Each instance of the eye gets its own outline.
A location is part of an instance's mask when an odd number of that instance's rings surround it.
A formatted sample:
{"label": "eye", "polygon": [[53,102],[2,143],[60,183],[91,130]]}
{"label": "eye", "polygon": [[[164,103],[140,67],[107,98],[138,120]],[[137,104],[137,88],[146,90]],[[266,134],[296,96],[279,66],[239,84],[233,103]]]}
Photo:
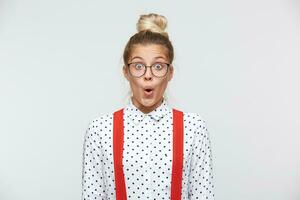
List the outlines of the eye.
{"label": "eye", "polygon": [[135,66],[136,71],[137,70],[143,69],[144,65],[141,63],[135,63],[134,68]]}
{"label": "eye", "polygon": [[157,70],[161,70],[163,67],[162,63],[155,63],[154,65],[154,69]]}

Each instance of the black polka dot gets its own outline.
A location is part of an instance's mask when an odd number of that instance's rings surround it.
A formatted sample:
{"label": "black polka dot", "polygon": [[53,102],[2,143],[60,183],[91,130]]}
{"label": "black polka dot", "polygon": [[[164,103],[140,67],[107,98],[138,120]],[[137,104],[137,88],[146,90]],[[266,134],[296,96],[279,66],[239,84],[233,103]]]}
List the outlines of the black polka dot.
{"label": "black polka dot", "polygon": [[[164,98],[160,106],[149,113],[145,114],[135,107],[130,98],[128,105],[124,109],[124,131],[123,166],[126,185],[127,199],[152,199],[163,200],[170,199],[172,164],[173,126],[173,116],[172,109]],[[113,159],[112,135],[113,133],[113,113],[109,113],[92,120],[89,124],[84,137],[82,171],[82,200],[96,200],[105,199],[115,200],[115,183]],[[213,169],[211,145],[209,134],[205,121],[200,114],[184,112],[184,155],[183,166],[181,199],[214,199],[214,188]]]}

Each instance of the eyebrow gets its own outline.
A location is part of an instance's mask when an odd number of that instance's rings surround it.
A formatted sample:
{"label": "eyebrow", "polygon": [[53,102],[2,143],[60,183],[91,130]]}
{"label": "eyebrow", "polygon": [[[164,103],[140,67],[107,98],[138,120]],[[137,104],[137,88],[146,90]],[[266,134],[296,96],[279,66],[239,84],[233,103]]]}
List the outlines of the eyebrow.
{"label": "eyebrow", "polygon": [[[132,60],[136,58],[142,59],[143,61],[143,58],[139,56],[136,56],[131,59]],[[160,58],[165,59],[165,58],[161,56],[157,56],[153,58],[157,59]]]}

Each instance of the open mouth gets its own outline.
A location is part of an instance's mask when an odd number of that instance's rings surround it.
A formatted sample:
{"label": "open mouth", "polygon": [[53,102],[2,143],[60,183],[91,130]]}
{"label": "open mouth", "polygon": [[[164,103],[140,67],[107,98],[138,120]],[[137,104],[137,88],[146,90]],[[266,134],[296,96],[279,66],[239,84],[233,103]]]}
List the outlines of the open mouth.
{"label": "open mouth", "polygon": [[146,88],[148,89],[144,89],[145,94],[148,96],[152,95],[153,93],[153,89],[151,88]]}

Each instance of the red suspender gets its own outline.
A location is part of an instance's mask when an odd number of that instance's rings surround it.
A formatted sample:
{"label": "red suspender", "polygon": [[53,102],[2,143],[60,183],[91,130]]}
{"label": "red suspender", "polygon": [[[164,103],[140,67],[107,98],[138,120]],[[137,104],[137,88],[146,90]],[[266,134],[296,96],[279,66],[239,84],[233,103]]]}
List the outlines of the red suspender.
{"label": "red suspender", "polygon": [[180,110],[173,109],[173,151],[172,170],[171,191],[171,200],[181,200],[182,177],[183,159],[183,114]]}
{"label": "red suspender", "polygon": [[[173,155],[172,166],[171,189],[171,200],[181,200],[182,179],[183,157],[183,135],[184,137],[183,130],[183,112],[172,108],[173,112]],[[122,161],[123,155],[124,133],[124,128],[123,113],[124,109],[121,109],[113,113],[113,148],[114,170],[115,179],[116,195],[116,200],[127,200],[125,180],[124,179],[123,165]]]}
{"label": "red suspender", "polygon": [[113,118],[113,148],[114,168],[115,181],[116,193],[116,200],[125,200],[127,199],[125,182],[124,178],[123,167],[122,159],[123,153],[124,132],[123,113],[123,109],[122,109],[115,112]]}

